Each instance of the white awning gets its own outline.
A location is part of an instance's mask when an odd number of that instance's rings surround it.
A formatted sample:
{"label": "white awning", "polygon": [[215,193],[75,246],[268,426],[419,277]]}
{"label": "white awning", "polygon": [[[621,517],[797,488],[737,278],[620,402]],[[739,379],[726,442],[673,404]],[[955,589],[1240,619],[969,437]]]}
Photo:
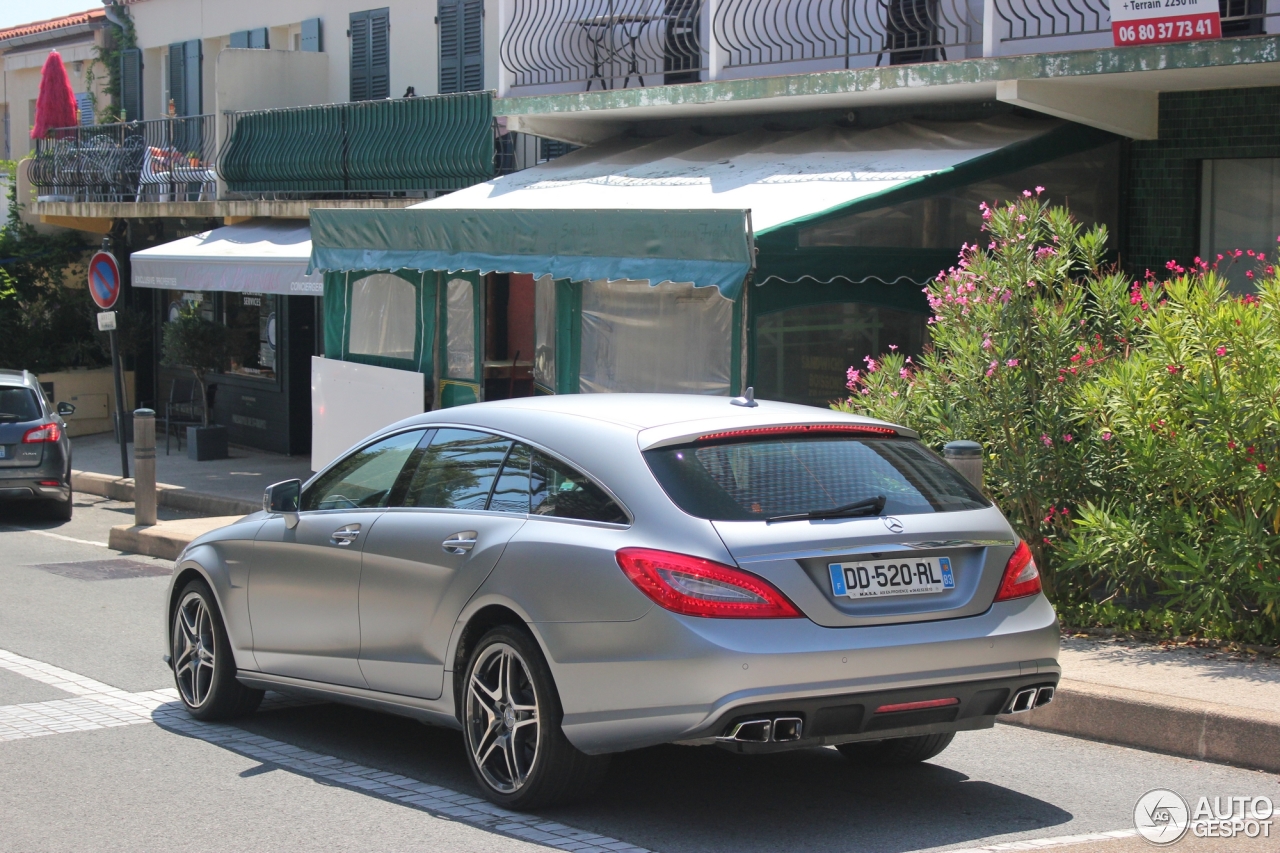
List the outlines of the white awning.
{"label": "white awning", "polygon": [[548,162],[414,206],[435,209],[507,209],[750,210],[755,234],[833,211],[1032,140],[1062,126],[1058,121],[1008,115],[980,121],[948,122],[909,121],[871,129],[824,126],[805,131],[753,130],[727,136],[707,136],[688,131],[661,138],[618,137]]}
{"label": "white awning", "polygon": [[323,291],[323,273],[306,274],[312,246],[309,225],[298,221],[257,221],[224,227],[131,253],[132,283],[137,287],[192,291],[221,291],[305,295],[320,295]]}

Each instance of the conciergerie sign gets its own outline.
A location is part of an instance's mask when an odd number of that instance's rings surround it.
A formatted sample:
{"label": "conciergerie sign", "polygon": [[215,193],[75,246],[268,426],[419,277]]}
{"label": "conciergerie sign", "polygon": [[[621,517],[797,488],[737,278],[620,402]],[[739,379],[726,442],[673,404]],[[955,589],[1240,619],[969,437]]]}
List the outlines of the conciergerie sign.
{"label": "conciergerie sign", "polygon": [[1221,38],[1219,0],[1110,0],[1114,44],[1120,46],[1177,42]]}

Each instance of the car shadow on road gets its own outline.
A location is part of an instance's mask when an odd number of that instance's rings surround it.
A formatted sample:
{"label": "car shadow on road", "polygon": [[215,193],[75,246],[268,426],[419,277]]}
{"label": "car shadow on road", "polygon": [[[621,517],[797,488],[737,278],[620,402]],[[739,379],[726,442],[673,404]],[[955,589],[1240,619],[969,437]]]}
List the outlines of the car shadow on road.
{"label": "car shadow on road", "polygon": [[[617,755],[599,792],[586,802],[544,811],[545,818],[658,851],[769,851],[788,850],[887,853],[963,843],[1068,823],[1073,815],[1055,805],[1002,786],[970,778],[945,766],[946,753],[929,763],[903,768],[872,768],[852,764],[833,749],[811,749],[768,756],[742,756],[714,747],[661,746]],[[385,714],[332,704],[319,704],[259,714],[238,722],[239,728],[300,747],[480,797],[466,762],[460,733]]]}

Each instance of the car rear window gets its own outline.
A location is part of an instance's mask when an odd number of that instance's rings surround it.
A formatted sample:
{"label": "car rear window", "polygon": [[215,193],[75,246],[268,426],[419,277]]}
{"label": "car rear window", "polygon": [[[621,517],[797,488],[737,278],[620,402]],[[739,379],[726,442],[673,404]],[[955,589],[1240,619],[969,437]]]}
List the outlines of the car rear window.
{"label": "car rear window", "polygon": [[39,405],[34,392],[30,389],[22,387],[0,387],[0,423],[14,423],[39,420],[42,416]]}
{"label": "car rear window", "polygon": [[884,495],[883,515],[918,514],[977,509],[991,505],[975,487],[919,442],[904,438],[779,436],[752,440],[683,445],[656,449],[643,453],[652,471],[671,499],[684,511],[697,517],[715,520],[762,520],[775,516],[831,509]]}

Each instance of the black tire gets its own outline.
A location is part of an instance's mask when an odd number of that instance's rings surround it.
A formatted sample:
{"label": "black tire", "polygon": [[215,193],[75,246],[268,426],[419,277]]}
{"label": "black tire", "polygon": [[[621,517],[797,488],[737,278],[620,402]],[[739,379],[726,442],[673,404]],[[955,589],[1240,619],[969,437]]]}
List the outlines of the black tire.
{"label": "black tire", "polygon": [[[184,587],[177,600],[171,619],[171,666],[181,701],[190,715],[199,720],[209,721],[229,719],[252,713],[262,701],[264,691],[249,688],[237,682],[234,658],[216,600],[204,580],[193,580]],[[209,647],[213,649],[211,666],[207,663]],[[192,659],[198,661],[193,672],[189,667]],[[199,637],[199,643],[191,643],[192,636]]]}
{"label": "black tire", "polygon": [[[608,768],[610,755],[592,756],[579,751],[567,740],[561,728],[563,709],[549,668],[536,641],[525,631],[513,626],[499,626],[485,633],[470,654],[462,683],[461,710],[467,759],[473,775],[486,798],[498,805],[515,810],[533,810],[582,799],[597,790]],[[526,673],[518,677],[520,697],[503,703],[490,696],[485,703],[480,693],[470,702],[471,687],[478,668],[484,680],[496,656],[514,651]],[[504,790],[491,778],[495,768],[487,760],[483,771],[476,755],[475,740],[479,739],[482,747],[506,749],[498,744],[504,736],[513,753],[519,752],[531,762],[523,779],[513,790]],[[527,739],[517,743],[517,730],[503,724],[489,709],[489,703],[511,705],[528,703],[531,691],[536,711],[536,747],[530,752]],[[488,740],[494,732],[505,732]],[[511,720],[520,719],[514,712]],[[505,697],[505,688],[498,687]]]}
{"label": "black tire", "polygon": [[56,501],[50,502],[48,511],[51,518],[60,521],[70,521],[73,516],[73,495],[70,493],[65,501]]}
{"label": "black tire", "polygon": [[924,762],[938,755],[949,746],[954,738],[955,733],[941,733],[927,735],[843,744],[836,747],[851,762],[879,766],[900,766]]}

